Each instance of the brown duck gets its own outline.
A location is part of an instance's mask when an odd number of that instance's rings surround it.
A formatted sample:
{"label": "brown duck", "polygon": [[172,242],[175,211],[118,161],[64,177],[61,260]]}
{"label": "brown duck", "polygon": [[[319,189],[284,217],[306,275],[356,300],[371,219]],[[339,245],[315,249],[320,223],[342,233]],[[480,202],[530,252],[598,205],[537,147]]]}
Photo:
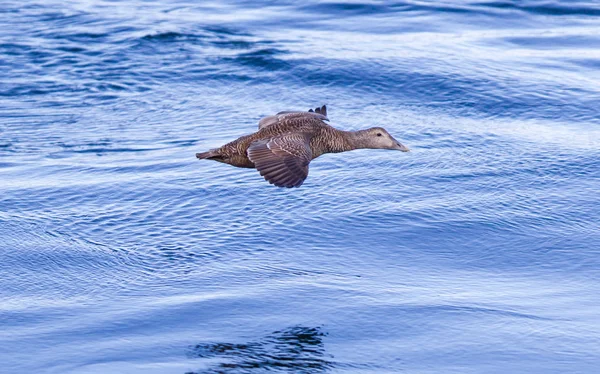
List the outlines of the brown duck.
{"label": "brown duck", "polygon": [[268,182],[280,187],[300,187],[308,175],[308,166],[310,161],[326,153],[335,153],[368,148],[397,150],[405,152],[410,150],[391,136],[385,129],[378,127],[355,131],[347,131],[339,130],[325,123],[328,119],[325,105],[307,112],[285,111],[259,120],[259,130],[252,134],[241,137],[219,148],[196,154],[197,159],[207,159],[229,164],[237,167],[256,168]]}

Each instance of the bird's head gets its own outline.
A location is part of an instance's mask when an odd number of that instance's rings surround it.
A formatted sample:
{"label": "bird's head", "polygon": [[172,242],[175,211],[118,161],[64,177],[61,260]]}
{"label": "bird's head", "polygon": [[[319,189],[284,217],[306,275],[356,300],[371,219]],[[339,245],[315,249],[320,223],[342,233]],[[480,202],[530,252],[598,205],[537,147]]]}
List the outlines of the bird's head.
{"label": "bird's head", "polygon": [[356,131],[356,145],[360,148],[381,149],[400,150],[398,151],[408,152],[409,148],[402,144],[387,132],[384,128],[378,127],[375,127],[364,130]]}

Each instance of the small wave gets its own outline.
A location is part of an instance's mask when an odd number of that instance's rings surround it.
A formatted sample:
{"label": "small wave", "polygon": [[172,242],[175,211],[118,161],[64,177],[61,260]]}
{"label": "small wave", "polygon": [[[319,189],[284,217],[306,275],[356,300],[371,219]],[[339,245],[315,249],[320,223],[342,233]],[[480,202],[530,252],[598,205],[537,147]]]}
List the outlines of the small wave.
{"label": "small wave", "polygon": [[407,309],[424,314],[453,313],[478,314],[486,314],[533,320],[547,321],[554,319],[537,316],[532,314],[524,313],[508,310],[475,306],[442,305],[431,305],[429,306],[423,306],[407,307]]}
{"label": "small wave", "polygon": [[495,10],[524,12],[536,15],[565,16],[571,15],[594,16],[600,15],[600,8],[595,7],[588,2],[584,3],[571,2],[551,3],[543,3],[528,1],[519,2],[511,1],[497,1],[495,2],[479,2],[449,3],[441,4],[433,2],[427,3],[400,2],[389,5],[389,11],[425,11],[439,13],[470,13],[474,14],[493,13],[494,16],[501,16]]}
{"label": "small wave", "polygon": [[276,57],[277,56],[285,53],[285,51],[273,48],[267,48],[240,54],[233,58],[225,58],[224,61],[232,61],[247,66],[251,66],[260,68],[277,69],[281,69],[289,67],[289,63]]}
{"label": "small wave", "polygon": [[539,49],[556,50],[562,48],[567,49],[579,48],[583,49],[590,48],[600,48],[600,38],[588,35],[569,35],[565,36],[561,35],[549,36],[534,36],[512,37],[503,38],[504,40],[510,43],[524,47],[534,49]]}
{"label": "small wave", "polygon": [[208,26],[203,29],[213,34],[218,35],[239,36],[250,36],[252,35],[247,32],[240,30],[242,29],[231,28],[233,27],[215,26]]}
{"label": "small wave", "polygon": [[300,8],[303,12],[317,13],[322,14],[335,14],[339,16],[346,15],[354,15],[363,14],[382,13],[389,12],[391,8],[386,5],[370,3],[346,3],[325,2],[321,3],[307,5]]}
{"label": "small wave", "polygon": [[159,42],[174,42],[195,41],[204,39],[217,38],[227,42],[231,36],[244,37],[252,36],[250,34],[231,28],[212,26],[207,26],[201,28],[195,32],[183,32],[171,31],[159,32],[152,34],[148,34],[140,38],[143,40]]}
{"label": "small wave", "polygon": [[345,16],[407,12],[420,13],[424,12],[435,13],[450,13],[493,14],[498,17],[498,11],[514,11],[540,15],[561,16],[577,15],[588,16],[595,16],[600,15],[600,8],[589,3],[568,2],[556,3],[541,3],[529,1],[519,2],[510,1],[482,2],[462,2],[448,3],[430,2],[432,3],[405,1],[399,1],[384,4],[362,3],[343,3],[329,2],[307,5],[300,8],[305,13],[327,14],[339,16]]}
{"label": "small wave", "polygon": [[187,34],[176,32],[161,32],[163,33],[150,34],[146,35],[141,38],[142,40],[151,41],[164,42],[187,41],[192,41],[202,39],[206,37],[204,36],[193,34]]}
{"label": "small wave", "polygon": [[600,70],[600,58],[573,58],[571,59],[567,59],[567,61],[578,66],[595,70]]}
{"label": "small wave", "polygon": [[82,47],[78,47],[74,46],[70,47],[66,46],[68,47],[57,47],[56,50],[69,53],[82,53],[87,51],[87,49]]}
{"label": "small wave", "polygon": [[210,43],[217,47],[231,49],[248,49],[255,48],[262,44],[267,44],[272,42],[263,41],[259,42],[243,40],[231,39],[226,39],[222,40],[217,40]]}
{"label": "small wave", "polygon": [[579,4],[575,1],[564,2],[560,3],[546,3],[538,4],[531,2],[517,2],[499,1],[497,2],[474,3],[474,5],[478,5],[491,8],[506,9],[513,9],[535,14],[563,16],[570,15],[595,16],[600,15],[600,8],[592,6],[589,2]]}

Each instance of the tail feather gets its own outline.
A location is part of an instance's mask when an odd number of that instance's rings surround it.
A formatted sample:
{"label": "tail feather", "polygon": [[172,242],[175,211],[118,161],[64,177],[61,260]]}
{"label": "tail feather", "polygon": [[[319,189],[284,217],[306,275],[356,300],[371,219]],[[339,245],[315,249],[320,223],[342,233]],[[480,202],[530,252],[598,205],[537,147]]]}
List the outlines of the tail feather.
{"label": "tail feather", "polygon": [[198,153],[196,153],[196,157],[199,159],[210,159],[219,157],[219,156],[215,151],[211,150],[210,151]]}

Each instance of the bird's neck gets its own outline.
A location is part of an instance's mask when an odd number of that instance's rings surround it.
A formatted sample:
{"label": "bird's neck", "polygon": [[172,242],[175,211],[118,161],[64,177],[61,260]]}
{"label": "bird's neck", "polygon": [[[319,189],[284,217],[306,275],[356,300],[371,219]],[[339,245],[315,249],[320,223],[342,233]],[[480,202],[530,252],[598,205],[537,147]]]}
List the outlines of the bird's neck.
{"label": "bird's neck", "polygon": [[349,151],[357,149],[364,148],[361,143],[361,130],[357,131],[346,131],[333,128],[330,128],[321,136],[317,138],[313,152],[314,158],[324,153],[337,153]]}
{"label": "bird's neck", "polygon": [[364,139],[364,133],[366,130],[349,131],[345,131],[339,130],[342,132],[347,144],[345,151],[365,148]]}

